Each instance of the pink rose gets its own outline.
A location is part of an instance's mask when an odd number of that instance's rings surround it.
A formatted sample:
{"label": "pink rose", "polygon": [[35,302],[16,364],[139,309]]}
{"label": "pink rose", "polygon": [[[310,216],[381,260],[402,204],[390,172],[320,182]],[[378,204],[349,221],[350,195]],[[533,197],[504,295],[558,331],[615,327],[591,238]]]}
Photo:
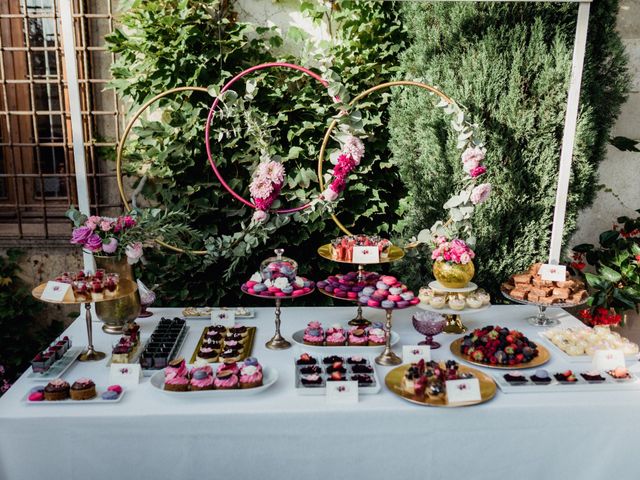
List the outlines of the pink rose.
{"label": "pink rose", "polygon": [[464,171],[469,174],[473,169],[477,168],[484,159],[485,155],[482,149],[478,147],[468,147],[463,153],[461,157]]}
{"label": "pink rose", "polygon": [[72,237],[69,243],[75,244],[84,245],[87,240],[92,234],[92,229],[88,226],[84,226],[76,228],[72,231]]}
{"label": "pink rose", "polygon": [[261,223],[265,222],[268,218],[268,214],[267,212],[263,210],[257,209],[254,213],[252,217],[252,220],[256,223]]}
{"label": "pink rose", "polygon": [[125,246],[125,253],[127,257],[127,260],[130,265],[137,263],[143,254],[143,250],[141,242],[136,242],[136,243]]}
{"label": "pink rose", "polygon": [[338,193],[341,193],[346,187],[346,181],[342,178],[335,178],[329,186],[329,188],[333,190]]}
{"label": "pink rose", "polygon": [[102,250],[102,241],[100,237],[96,234],[91,234],[87,239],[85,245],[84,243],[84,247],[88,250],[92,252],[98,252]]}
{"label": "pink rose", "polygon": [[482,165],[479,165],[470,171],[469,174],[472,178],[475,178],[485,173],[486,171],[486,167]]}
{"label": "pink rose", "polygon": [[473,204],[476,205],[480,204],[487,200],[491,192],[491,184],[485,183],[477,186],[473,189],[470,198]]}
{"label": "pink rose", "polygon": [[125,216],[124,219],[124,227],[126,228],[130,228],[136,225],[137,224],[136,220],[132,217],[130,216]]}
{"label": "pink rose", "polygon": [[327,201],[331,202],[335,201],[338,197],[339,193],[334,191],[332,188],[328,187],[322,192],[321,197]]}
{"label": "pink rose", "polygon": [[110,254],[115,253],[119,243],[117,239],[112,237],[112,238],[107,239],[103,244],[102,248],[105,253],[109,253]]}
{"label": "pink rose", "polygon": [[354,136],[349,136],[346,141],[344,146],[342,150],[343,154],[350,156],[353,160],[356,166],[359,165],[361,159],[364,153],[365,149],[364,145],[360,139]]}
{"label": "pink rose", "polygon": [[459,263],[464,264],[468,264],[471,260],[471,258],[469,254],[468,253],[464,253],[460,256],[459,261]]}
{"label": "pink rose", "polygon": [[105,232],[111,230],[112,226],[111,222],[107,220],[102,220],[100,223],[100,229]]}

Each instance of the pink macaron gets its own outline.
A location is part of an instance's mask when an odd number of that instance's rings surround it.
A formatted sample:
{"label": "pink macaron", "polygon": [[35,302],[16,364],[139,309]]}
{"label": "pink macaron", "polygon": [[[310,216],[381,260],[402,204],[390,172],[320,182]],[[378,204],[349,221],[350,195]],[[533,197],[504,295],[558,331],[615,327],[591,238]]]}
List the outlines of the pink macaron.
{"label": "pink macaron", "polygon": [[374,293],[385,298],[389,295],[389,292],[386,290],[376,290]]}
{"label": "pink macaron", "polygon": [[415,305],[419,303],[420,301],[420,299],[418,298],[414,298],[408,302],[412,305]]}
{"label": "pink macaron", "polygon": [[347,296],[347,292],[344,291],[339,289],[336,289],[333,293],[335,297],[346,298]]}
{"label": "pink macaron", "polygon": [[380,306],[380,302],[375,300],[372,298],[368,300],[367,304],[368,306],[376,308]]}
{"label": "pink macaron", "polygon": [[380,277],[380,279],[382,282],[389,286],[392,286],[397,283],[397,281],[396,277],[390,276],[384,276]]}
{"label": "pink macaron", "polygon": [[351,292],[347,292],[347,297],[351,299],[356,299],[358,296],[359,295],[355,292],[349,291]]}
{"label": "pink macaron", "polygon": [[402,300],[402,297],[399,295],[389,295],[387,299],[391,301],[397,302]]}
{"label": "pink macaron", "polygon": [[268,287],[268,291],[272,293],[275,293],[280,291],[280,289],[274,286],[270,286],[272,287]]}
{"label": "pink macaron", "polygon": [[249,280],[245,284],[246,287],[249,288],[253,287],[257,282]]}
{"label": "pink macaron", "polygon": [[287,295],[281,291],[277,291],[279,292],[274,292],[274,295],[277,297],[286,297]]}
{"label": "pink macaron", "polygon": [[299,296],[305,294],[304,289],[297,289],[292,292],[292,296]]}
{"label": "pink macaron", "polygon": [[247,290],[249,294],[255,295],[256,293],[254,289],[252,288],[248,288]]}

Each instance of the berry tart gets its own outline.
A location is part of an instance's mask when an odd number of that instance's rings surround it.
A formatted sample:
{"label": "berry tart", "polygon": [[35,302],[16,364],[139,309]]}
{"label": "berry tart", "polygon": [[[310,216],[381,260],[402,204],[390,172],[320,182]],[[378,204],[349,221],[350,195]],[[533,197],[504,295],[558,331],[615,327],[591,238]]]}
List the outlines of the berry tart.
{"label": "berry tart", "polygon": [[304,353],[296,360],[296,364],[300,366],[301,365],[315,365],[318,361],[308,353]]}
{"label": "berry tart", "polygon": [[574,384],[578,382],[578,380],[574,373],[570,370],[567,370],[563,372],[559,372],[554,375],[555,379],[560,383],[565,384]]}
{"label": "berry tart", "polygon": [[517,330],[511,330],[498,326],[486,326],[463,337],[460,346],[461,354],[478,363],[506,367],[529,363],[540,354],[538,346]]}
{"label": "berry tart", "polygon": [[350,380],[358,382],[358,386],[363,387],[371,386],[373,383],[373,378],[371,375],[367,374],[355,374],[350,377]]}
{"label": "berry tart", "polygon": [[322,376],[318,374],[311,374],[307,375],[301,375],[300,380],[301,384],[306,387],[315,387],[322,386],[323,382]]}
{"label": "berry tart", "polygon": [[538,385],[547,385],[551,383],[551,378],[548,371],[545,369],[538,369],[530,378],[532,382]]}
{"label": "berry tart", "polygon": [[87,400],[95,398],[97,395],[96,391],[95,384],[91,379],[85,378],[81,378],[76,381],[71,385],[70,390],[70,395],[72,400]]}
{"label": "berry tart", "polygon": [[606,372],[606,373],[611,376],[614,380],[619,381],[627,381],[631,379],[631,375],[628,370],[624,367],[618,367],[614,369]]}
{"label": "berry tart", "polygon": [[602,376],[599,371],[595,370],[596,371],[590,371],[581,373],[581,375],[585,381],[589,382],[590,383],[600,383],[605,381],[605,377]]}

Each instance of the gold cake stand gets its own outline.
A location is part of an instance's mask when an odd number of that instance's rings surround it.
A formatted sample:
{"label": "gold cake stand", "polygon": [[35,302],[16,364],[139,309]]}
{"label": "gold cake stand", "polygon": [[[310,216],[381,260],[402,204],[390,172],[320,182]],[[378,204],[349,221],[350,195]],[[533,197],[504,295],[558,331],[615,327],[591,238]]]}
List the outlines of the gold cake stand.
{"label": "gold cake stand", "polygon": [[246,294],[257,298],[275,300],[275,334],[270,340],[265,343],[266,348],[273,350],[283,350],[292,347],[291,343],[282,336],[280,331],[281,319],[281,306],[282,300],[290,300],[306,296],[314,292],[315,288],[312,288],[309,292],[296,296],[274,297],[276,296],[261,296],[263,295],[249,293],[246,287],[242,284],[241,291]]}
{"label": "gold cake stand", "polygon": [[[389,247],[389,251],[386,257],[381,257],[378,262],[362,264],[358,264],[358,281],[364,281],[364,265],[374,265],[390,263],[394,262],[403,258],[405,254],[403,249],[393,245]],[[320,289],[319,290],[325,295],[338,300],[353,302],[357,304],[357,315],[347,323],[352,326],[365,327],[369,326],[371,322],[363,316],[363,310],[357,299],[351,299],[334,296]],[[349,261],[337,260],[332,257],[332,248],[331,244],[325,244],[318,248],[318,254],[323,258],[338,263],[342,263],[352,265],[357,265]]]}
{"label": "gold cake stand", "polygon": [[48,303],[64,305],[79,305],[84,304],[85,312],[85,319],[87,328],[88,342],[87,350],[78,357],[78,361],[96,361],[104,359],[107,355],[103,352],[96,351],[93,345],[92,327],[91,304],[113,301],[117,300],[132,294],[137,290],[137,286],[135,282],[127,279],[120,279],[115,297],[109,298],[104,298],[100,300],[82,301],[59,301],[43,300],[42,295],[46,287],[47,283],[40,284],[32,290],[32,295],[39,300]]}

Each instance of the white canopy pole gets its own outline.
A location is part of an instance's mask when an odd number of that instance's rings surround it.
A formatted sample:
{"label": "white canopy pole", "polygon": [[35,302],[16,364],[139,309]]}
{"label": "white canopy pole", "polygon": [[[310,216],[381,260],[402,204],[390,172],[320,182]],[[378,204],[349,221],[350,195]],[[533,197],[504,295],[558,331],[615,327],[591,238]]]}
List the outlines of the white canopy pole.
{"label": "white canopy pole", "polygon": [[571,171],[571,167],[578,114],[578,108],[586,45],[590,6],[589,2],[581,2],[579,6],[572,62],[572,66],[565,119],[557,188],[549,256],[549,263],[559,263],[561,255],[563,233],[566,213],[566,207]]}
{"label": "white canopy pole", "polygon": [[[72,0],[59,0],[59,4],[61,23],[61,29],[63,40],[64,55],[70,112],[74,161],[76,185],[79,211],[86,215],[90,216],[90,200],[88,188],[84,143],[84,133],[82,119],[80,94],[76,59],[74,25],[72,11]],[[88,270],[94,270],[94,261],[91,253],[83,252],[84,268]]]}

